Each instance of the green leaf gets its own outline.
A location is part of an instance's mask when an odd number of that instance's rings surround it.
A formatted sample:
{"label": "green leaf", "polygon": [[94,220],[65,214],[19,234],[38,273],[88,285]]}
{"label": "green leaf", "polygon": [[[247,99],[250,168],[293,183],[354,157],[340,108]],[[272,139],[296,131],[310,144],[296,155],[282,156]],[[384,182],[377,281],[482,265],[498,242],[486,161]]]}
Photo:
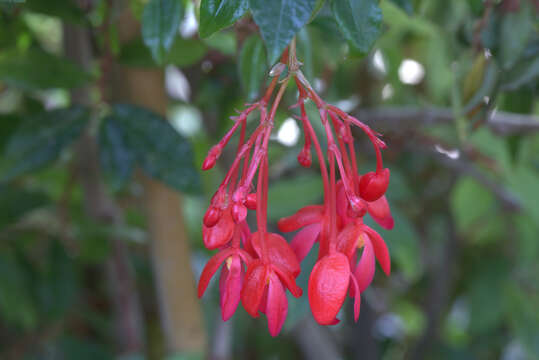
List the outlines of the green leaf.
{"label": "green leaf", "polygon": [[146,109],[131,105],[116,105],[110,115],[104,119],[99,135],[101,165],[105,170],[115,176],[120,184],[126,181],[131,174],[135,166],[139,166],[149,175],[180,191],[189,192],[199,192],[200,188],[199,174],[193,163],[193,155],[190,143],[175,130],[166,119],[159,115]]}
{"label": "green leaf", "polygon": [[25,270],[17,260],[16,255],[11,251],[3,250],[0,254],[0,314],[4,320],[8,325],[16,325],[25,329],[30,329],[35,328],[38,322],[38,313],[29,287],[26,281]]}
{"label": "green leaf", "polygon": [[202,0],[200,7],[200,20],[199,33],[202,38],[205,38],[224,28],[232,25],[240,18],[244,15],[248,8],[248,0]]}
{"label": "green leaf", "polygon": [[33,12],[40,13],[61,18],[63,20],[77,24],[83,24],[85,19],[85,13],[75,2],[62,0],[49,0],[45,1],[41,0],[22,0],[18,2],[25,2],[25,8]]}
{"label": "green leaf", "polygon": [[500,56],[502,68],[509,69],[515,64],[522,54],[527,44],[528,40],[534,29],[534,22],[533,18],[534,10],[530,8],[531,4],[522,0],[519,11],[515,12],[508,12],[503,16],[500,28]]}
{"label": "green leaf", "polygon": [[270,1],[264,0],[249,0],[250,7],[254,20],[259,27],[267,48],[269,61],[272,64],[276,62],[281,54],[297,32],[307,23],[316,6],[317,0],[274,0]]}
{"label": "green leaf", "polygon": [[378,5],[378,1],[374,0],[332,0],[332,8],[333,14],[344,36],[348,40],[359,50],[364,53],[368,52],[380,34],[382,18],[382,12]]}
{"label": "green leaf", "polygon": [[408,15],[412,15],[413,13],[413,6],[411,2],[411,0],[389,0],[398,6],[405,11]]}
{"label": "green leaf", "polygon": [[321,203],[323,195],[323,185],[320,177],[313,175],[303,175],[292,178],[278,181],[270,185],[268,190],[269,208],[268,214],[272,220],[276,221],[281,218],[286,216],[290,216],[304,206],[315,203]]}
{"label": "green leaf", "polygon": [[179,67],[185,67],[190,66],[197,63],[206,55],[207,51],[207,46],[199,40],[191,39],[187,39],[177,38],[172,47],[166,59],[167,63],[175,65]]}
{"label": "green leaf", "polygon": [[[163,63],[175,65],[179,67],[186,67],[195,64],[201,60],[207,52],[207,46],[200,41],[193,39],[183,39],[177,36],[171,48],[165,57]],[[158,66],[151,53],[139,38],[123,45],[120,51],[119,60],[122,64],[129,66],[142,67],[153,67]]]}
{"label": "green leaf", "polygon": [[23,216],[28,212],[36,208],[41,207],[50,203],[49,197],[44,193],[39,191],[22,189],[14,186],[4,186],[0,186],[0,228],[10,224],[14,224]]}
{"label": "green leaf", "polygon": [[168,51],[172,46],[180,25],[180,21],[183,15],[183,8],[180,0],[150,0],[143,10],[142,19],[142,37],[146,45],[151,51],[153,56],[157,63],[162,64]]}
{"label": "green leaf", "polygon": [[508,71],[503,72],[502,77],[502,83],[500,89],[502,91],[512,91],[516,90],[522,86],[533,82],[538,80],[539,76],[539,53],[536,57],[522,61],[517,64],[512,68]]}
{"label": "green leaf", "polygon": [[262,41],[258,36],[252,34],[244,43],[240,53],[239,63],[239,68],[240,80],[244,90],[247,94],[248,101],[256,98],[260,91],[261,85],[266,73],[266,58]]}
{"label": "green leaf", "polygon": [[493,331],[503,320],[504,311],[503,296],[503,287],[507,274],[507,266],[502,258],[491,258],[482,262],[480,266],[471,273],[471,277],[469,285],[470,311],[471,316],[470,321],[470,332],[474,334]]}
{"label": "green leaf", "polygon": [[40,113],[25,120],[8,141],[4,154],[7,160],[7,169],[4,169],[4,173],[0,181],[5,182],[32,171],[40,169],[56,159],[62,150],[74,140],[80,136],[85,127],[89,117],[86,109],[79,107],[71,107],[73,108],[56,110]]}
{"label": "green leaf", "polygon": [[89,74],[73,63],[63,58],[58,57],[39,50],[29,50],[24,52],[18,51],[8,51],[0,54],[0,81],[12,86],[21,88],[25,90],[30,90],[54,88],[74,88],[85,84],[90,78]]}
{"label": "green leaf", "polygon": [[451,195],[451,205],[452,211],[455,217],[456,224],[459,231],[465,231],[475,229],[475,225],[477,225],[479,221],[483,220],[482,227],[486,221],[490,220],[496,209],[496,202],[492,194],[486,189],[472,179],[464,177],[459,180],[454,189]]}

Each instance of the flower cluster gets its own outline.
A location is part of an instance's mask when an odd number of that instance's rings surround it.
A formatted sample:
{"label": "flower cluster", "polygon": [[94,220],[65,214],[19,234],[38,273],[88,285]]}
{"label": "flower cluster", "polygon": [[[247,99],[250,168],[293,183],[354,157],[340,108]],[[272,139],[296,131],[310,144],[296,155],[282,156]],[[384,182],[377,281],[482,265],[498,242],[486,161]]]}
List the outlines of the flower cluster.
{"label": "flower cluster", "polygon": [[[233,315],[240,301],[247,312],[255,318],[262,312],[267,316],[269,332],[273,337],[279,333],[287,315],[288,305],[285,288],[295,297],[302,296],[302,289],[297,286],[296,279],[300,272],[300,263],[318,240],[319,246],[318,259],[311,272],[308,287],[308,296],[312,312],[317,322],[324,325],[338,324],[337,316],[347,295],[354,297],[354,318],[358,320],[361,294],[371,283],[374,275],[376,258],[386,275],[390,274],[390,258],[385,242],[379,234],[362,221],[367,212],[382,228],[392,229],[393,221],[385,194],[389,181],[390,171],[383,167],[381,151],[386,146],[379,136],[366,125],[338,108],[323,101],[312,88],[301,72],[292,43],[289,56],[287,50],[280,61],[270,72],[272,80],[264,96],[254,104],[250,104],[234,119],[235,123],[225,136],[209,152],[202,166],[203,170],[211,169],[235,132],[239,131],[239,142],[236,157],[213,198],[203,220],[203,240],[206,248],[220,250],[209,261],[202,272],[198,289],[199,298],[203,295],[213,275],[221,268],[219,287],[222,318],[226,321]],[[304,132],[304,146],[298,156],[298,162],[306,168],[312,165],[312,148],[316,152],[324,187],[324,204],[305,206],[295,214],[277,222],[280,232],[298,231],[289,244],[281,235],[267,231],[268,173],[268,147],[276,112],[287,86],[293,81],[298,89],[298,101],[292,108],[298,108]],[[377,170],[359,175],[351,126],[356,126],[364,132],[372,143],[377,159]],[[305,109],[305,101],[312,101],[316,106],[325,132],[327,148],[324,153]],[[250,136],[246,137],[246,125],[249,114],[259,112],[259,124]],[[257,231],[252,233],[246,220],[248,210],[256,211]],[[269,108],[270,101],[279,83],[280,86]],[[279,76],[287,69],[287,75],[279,82]]]}

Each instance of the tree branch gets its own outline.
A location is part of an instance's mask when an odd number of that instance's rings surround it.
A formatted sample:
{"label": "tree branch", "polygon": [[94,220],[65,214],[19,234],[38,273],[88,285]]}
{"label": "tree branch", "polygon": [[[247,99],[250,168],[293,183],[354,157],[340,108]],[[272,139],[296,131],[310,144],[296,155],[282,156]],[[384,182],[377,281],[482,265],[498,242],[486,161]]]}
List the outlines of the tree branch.
{"label": "tree branch", "polygon": [[[366,109],[362,109],[355,114],[359,119],[371,125],[376,125],[376,131],[386,132],[396,129],[403,130],[409,128],[415,128],[420,125],[427,125],[448,124],[454,122],[454,117],[451,110],[442,108],[425,108],[403,107],[382,107],[384,108]],[[528,135],[534,133],[539,132],[539,116],[527,115],[495,111],[490,114],[486,124],[493,132],[501,136],[516,135]]]}

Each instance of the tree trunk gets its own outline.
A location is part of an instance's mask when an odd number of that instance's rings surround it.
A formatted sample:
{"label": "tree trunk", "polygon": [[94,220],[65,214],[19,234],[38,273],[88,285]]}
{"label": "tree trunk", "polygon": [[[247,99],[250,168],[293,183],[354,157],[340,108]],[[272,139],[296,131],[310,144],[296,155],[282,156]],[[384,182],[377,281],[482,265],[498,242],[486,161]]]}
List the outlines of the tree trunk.
{"label": "tree trunk", "polygon": [[[143,316],[136,286],[135,277],[129,261],[128,250],[123,240],[119,238],[114,237],[110,239],[112,244],[110,257],[106,261],[105,270],[113,311],[113,318],[116,331],[117,345],[118,352],[122,355],[131,355],[142,354],[144,349],[144,339]],[[83,135],[77,146],[77,174],[80,179],[83,191],[85,209],[89,217],[100,223],[119,225],[123,223],[123,214],[114,201],[106,192],[102,181],[98,159],[98,148],[94,137],[88,133]],[[89,70],[93,57],[89,32],[86,28],[65,24],[64,29],[64,44],[66,56],[83,67],[84,69]],[[90,105],[89,88],[83,87],[72,91],[72,103],[82,105]]]}
{"label": "tree trunk", "polygon": [[[204,353],[206,346],[206,339],[201,312],[190,262],[190,250],[186,231],[183,220],[180,194],[157,181],[142,175],[140,177],[144,186],[145,200],[151,243],[152,260],[162,328],[169,352]],[[165,91],[163,71],[155,69],[147,69],[129,68],[115,63],[112,67],[111,78],[112,100],[126,102],[146,107],[162,115],[166,114],[167,97]],[[120,42],[125,42],[140,35],[139,25],[128,10],[123,12],[117,20]]]}

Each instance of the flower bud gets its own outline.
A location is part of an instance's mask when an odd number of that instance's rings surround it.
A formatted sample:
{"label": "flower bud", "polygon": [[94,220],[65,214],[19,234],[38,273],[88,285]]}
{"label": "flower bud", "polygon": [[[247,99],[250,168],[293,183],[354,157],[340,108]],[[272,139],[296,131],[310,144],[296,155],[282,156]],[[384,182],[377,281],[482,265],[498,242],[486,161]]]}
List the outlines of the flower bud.
{"label": "flower bud", "polygon": [[218,207],[212,206],[210,206],[207,210],[204,216],[203,221],[204,225],[207,227],[213,227],[219,220],[221,216],[221,211]]}
{"label": "flower bud", "polygon": [[211,169],[215,164],[217,160],[221,154],[221,147],[218,145],[216,145],[210,149],[207,156],[204,161],[202,166],[202,170],[205,171]]}
{"label": "flower bud", "polygon": [[232,208],[232,216],[233,218],[235,223],[239,223],[246,219],[247,213],[247,208],[242,204],[238,203],[234,203],[233,207]]}
{"label": "flower bud", "polygon": [[299,153],[297,158],[300,165],[306,168],[308,168],[311,166],[312,162],[312,157],[310,149],[306,148],[303,148],[301,152]]}
{"label": "flower bud", "polygon": [[384,195],[387,189],[389,183],[390,173],[389,169],[385,168],[380,171],[367,173],[361,177],[359,184],[359,188],[360,196],[365,200],[369,202],[375,201]]}
{"label": "flower bud", "polygon": [[256,210],[256,205],[257,203],[256,198],[256,194],[255,193],[252,193],[248,194],[245,200],[245,205],[248,209],[252,210]]}

